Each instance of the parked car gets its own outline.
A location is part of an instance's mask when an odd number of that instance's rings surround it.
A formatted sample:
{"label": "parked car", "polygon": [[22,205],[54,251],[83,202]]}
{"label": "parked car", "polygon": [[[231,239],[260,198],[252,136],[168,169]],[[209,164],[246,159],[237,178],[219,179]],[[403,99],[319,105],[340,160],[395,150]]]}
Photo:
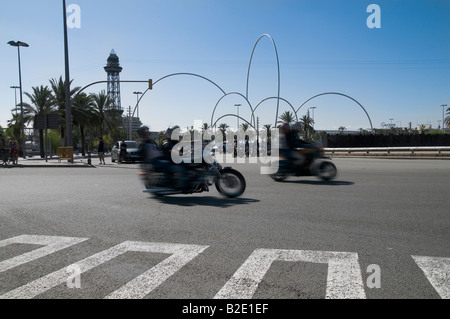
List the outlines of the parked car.
{"label": "parked car", "polygon": [[[126,153],[124,160],[124,161],[133,162],[140,161],[143,159],[139,149],[139,144],[135,141],[126,140],[125,142],[127,146]],[[114,144],[114,145],[111,151],[111,158],[112,162],[114,162],[119,161],[120,151],[120,143],[123,141],[119,141]]]}

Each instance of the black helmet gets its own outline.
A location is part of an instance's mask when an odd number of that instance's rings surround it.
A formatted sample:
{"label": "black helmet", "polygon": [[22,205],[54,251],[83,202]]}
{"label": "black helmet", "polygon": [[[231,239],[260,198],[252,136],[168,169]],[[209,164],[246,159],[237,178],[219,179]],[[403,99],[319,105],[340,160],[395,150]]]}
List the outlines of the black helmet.
{"label": "black helmet", "polygon": [[142,125],[137,131],[138,134],[140,138],[148,138],[149,136],[150,130],[148,126],[144,125]]}
{"label": "black helmet", "polygon": [[303,124],[300,122],[296,122],[296,123],[292,125],[292,129],[296,131],[302,131],[303,129]]}
{"label": "black helmet", "polygon": [[168,140],[172,140],[172,134],[174,131],[178,129],[179,130],[180,128],[177,124],[176,126],[170,127],[166,130],[165,135],[166,139]]}

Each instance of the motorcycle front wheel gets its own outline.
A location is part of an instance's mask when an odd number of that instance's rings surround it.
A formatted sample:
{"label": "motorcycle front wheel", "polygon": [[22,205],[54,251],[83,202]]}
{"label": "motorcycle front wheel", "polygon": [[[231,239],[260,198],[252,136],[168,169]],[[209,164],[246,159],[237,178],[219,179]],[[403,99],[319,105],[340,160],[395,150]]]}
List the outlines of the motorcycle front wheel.
{"label": "motorcycle front wheel", "polygon": [[245,179],[241,173],[233,169],[225,169],[220,172],[220,176],[218,176],[215,182],[216,189],[223,195],[230,198],[240,197],[244,192],[246,188],[246,183]]}
{"label": "motorcycle front wheel", "polygon": [[337,169],[335,165],[330,161],[322,161],[318,166],[317,171],[316,173],[318,177],[325,181],[329,181],[335,178],[337,174]]}

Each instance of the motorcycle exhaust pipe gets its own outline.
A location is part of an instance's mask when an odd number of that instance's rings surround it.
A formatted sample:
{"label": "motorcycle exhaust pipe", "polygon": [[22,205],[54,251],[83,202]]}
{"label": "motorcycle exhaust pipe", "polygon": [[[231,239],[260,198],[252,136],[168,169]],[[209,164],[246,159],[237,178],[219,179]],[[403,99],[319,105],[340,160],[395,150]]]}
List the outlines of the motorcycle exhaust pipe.
{"label": "motorcycle exhaust pipe", "polygon": [[146,192],[151,193],[159,192],[170,191],[170,189],[168,188],[150,188],[152,189],[147,189],[142,192]]}
{"label": "motorcycle exhaust pipe", "polygon": [[147,193],[157,193],[161,195],[172,195],[179,194],[182,192],[180,191],[174,190],[167,188],[154,188],[150,189],[147,189],[142,192]]}

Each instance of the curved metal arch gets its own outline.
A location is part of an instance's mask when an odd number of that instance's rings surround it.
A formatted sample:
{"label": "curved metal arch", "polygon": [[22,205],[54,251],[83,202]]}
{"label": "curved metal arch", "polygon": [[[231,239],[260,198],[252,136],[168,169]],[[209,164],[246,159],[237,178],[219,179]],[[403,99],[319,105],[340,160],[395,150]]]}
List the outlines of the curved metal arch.
{"label": "curved metal arch", "polygon": [[[211,83],[215,86],[225,95],[226,93],[221,87],[211,80],[203,76],[193,73],[174,73],[162,77],[154,82],[153,81],[153,86],[157,84],[159,82],[165,79],[173,76],[184,75],[188,75],[198,77],[207,81]],[[132,114],[132,116],[133,118],[137,108],[141,100],[150,89],[148,88],[147,88],[137,101],[136,105]]]}
{"label": "curved metal arch", "polygon": [[249,78],[251,66],[252,61],[255,50],[260,40],[264,37],[268,37],[272,42],[275,51],[277,63],[278,79],[278,95],[277,108],[275,122],[275,126],[276,126],[278,119],[279,106],[280,92],[280,72],[279,59],[277,50],[275,42],[272,37],[268,34],[262,34],[256,42],[253,48],[253,50],[250,59],[247,76],[246,96],[247,100],[248,98]]}
{"label": "curved metal arch", "polygon": [[[256,121],[254,115],[254,110],[251,105],[251,104],[247,98],[245,96],[238,92],[231,92],[223,95],[217,102],[213,110],[211,117],[211,126],[214,126],[212,125],[213,121],[215,112],[221,100],[230,95],[234,95],[235,94],[240,96],[243,97],[249,106],[252,112],[252,116],[251,121],[252,119],[254,124]],[[253,127],[254,127],[250,122],[249,124]],[[245,120],[245,122],[246,122],[248,123],[249,122]]]}
{"label": "curved metal arch", "polygon": [[368,117],[371,128],[372,132],[373,131],[373,127],[371,119],[368,113],[364,107],[355,99],[348,95],[336,92],[326,92],[314,96],[310,98],[301,104],[297,110],[296,113],[307,103],[313,99],[324,95],[337,95],[345,97],[350,99],[359,105],[363,110],[367,116]]}
{"label": "curved metal arch", "polygon": [[244,121],[249,124],[252,128],[256,130],[254,126],[249,122],[245,119],[235,114],[226,114],[222,116],[217,119],[216,122],[214,122],[211,126],[211,127],[215,127],[215,126],[219,120],[223,119],[222,118],[230,116],[238,118]]}
{"label": "curved metal arch", "polygon": [[270,98],[266,98],[261,101],[260,102],[255,108],[254,111],[256,111],[256,110],[261,104],[267,100],[272,99],[278,99],[283,101],[290,105],[290,106],[294,112],[296,119],[297,123],[298,122],[298,118],[297,111],[295,109],[289,101],[283,98],[277,97],[268,97]]}
{"label": "curved metal arch", "polygon": [[162,80],[167,78],[169,77],[181,75],[188,75],[198,77],[203,79],[206,80],[214,85],[224,94],[226,94],[224,90],[221,87],[211,80],[203,76],[193,73],[174,73],[165,76],[153,82],[153,85],[155,85]]}
{"label": "curved metal arch", "polygon": [[[102,83],[107,83],[111,81],[105,80],[101,80],[103,81],[99,81],[93,82],[87,85],[82,88],[75,94],[73,98],[74,98],[81,93],[86,89],[91,86]],[[119,80],[120,83],[148,83],[148,81],[140,80]]]}

